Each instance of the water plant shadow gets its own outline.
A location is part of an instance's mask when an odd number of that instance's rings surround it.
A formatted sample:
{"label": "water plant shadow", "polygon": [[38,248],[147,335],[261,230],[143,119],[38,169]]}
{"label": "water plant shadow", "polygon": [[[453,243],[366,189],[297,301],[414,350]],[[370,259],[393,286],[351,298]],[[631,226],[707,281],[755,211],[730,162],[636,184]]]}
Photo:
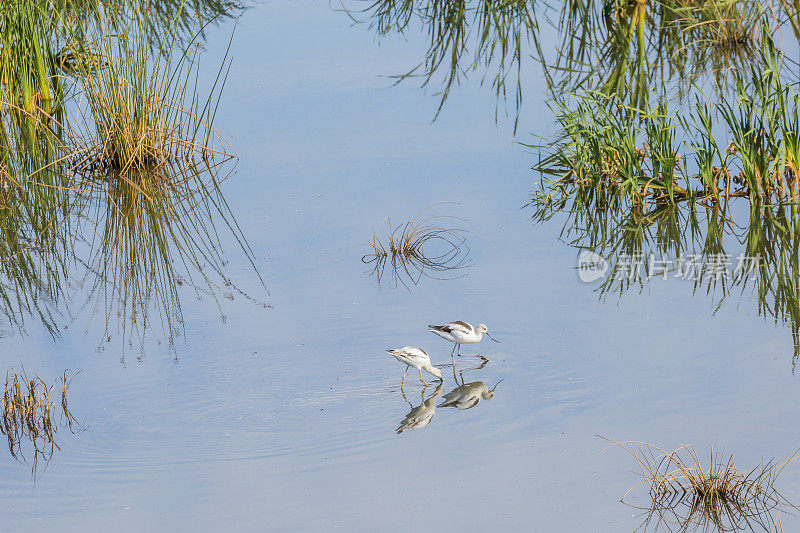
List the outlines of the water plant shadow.
{"label": "water plant shadow", "polygon": [[[518,0],[503,2],[472,0],[453,2],[438,0],[415,2],[404,0],[351,0],[341,5],[353,22],[370,25],[380,37],[394,34],[407,35],[418,29],[427,37],[425,57],[406,73],[393,76],[397,83],[411,79],[421,80],[422,88],[432,87],[440,97],[434,120],[441,112],[453,88],[470,75],[477,75],[482,83],[489,80],[496,95],[496,117],[502,103],[513,93],[516,132],[524,93],[525,61],[540,67],[549,92],[555,100],[562,100],[577,90],[597,91],[634,107],[646,107],[653,93],[674,92],[681,101],[696,88],[709,82],[720,98],[731,88],[732,72],[758,66],[760,50],[764,44],[761,26],[765,26],[768,34],[782,40],[800,34],[796,4],[785,0],[768,4],[754,0],[712,0],[704,2],[669,0],[612,0],[608,1],[570,0],[555,4]],[[543,46],[541,35],[550,29],[557,33],[557,46]]]}

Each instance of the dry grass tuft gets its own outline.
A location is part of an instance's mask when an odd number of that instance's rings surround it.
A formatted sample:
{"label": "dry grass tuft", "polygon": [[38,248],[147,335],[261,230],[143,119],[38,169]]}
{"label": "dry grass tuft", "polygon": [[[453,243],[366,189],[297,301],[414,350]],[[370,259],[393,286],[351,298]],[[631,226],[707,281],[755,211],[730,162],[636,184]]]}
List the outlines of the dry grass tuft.
{"label": "dry grass tuft", "polygon": [[[684,445],[670,452],[647,443],[631,441],[618,442],[601,437],[628,452],[637,462],[642,480],[626,492],[620,501],[634,508],[646,511],[646,517],[639,530],[678,527],[680,531],[697,529],[727,531],[760,528],[768,531],[776,524],[771,512],[794,507],[775,488],[775,482],[786,466],[798,457],[798,452],[781,462],[770,461],[743,471],[737,468],[732,454],[728,456],[712,449],[706,467],[692,445]],[[629,494],[641,485],[648,485],[651,502],[647,507],[633,505],[627,501]]]}
{"label": "dry grass tuft", "polygon": [[38,376],[32,378],[28,376],[24,369],[19,373],[9,368],[6,377],[4,393],[2,400],[2,418],[0,418],[0,431],[7,439],[10,452],[14,458],[24,459],[23,443],[29,441],[34,449],[33,464],[35,465],[40,457],[46,460],[51,458],[55,450],[61,448],[55,441],[55,435],[58,429],[57,413],[58,409],[54,392],[60,388],[60,403],[61,421],[72,431],[77,421],[67,407],[67,394],[75,374],[67,372],[52,385],[48,386],[44,379]]}
{"label": "dry grass tuft", "polygon": [[71,168],[78,174],[98,175],[111,179],[120,176],[146,191],[147,183],[137,183],[138,176],[160,176],[164,187],[172,187],[177,180],[190,179],[199,167],[214,167],[234,157],[232,147],[211,125],[216,109],[215,90],[226,74],[227,56],[223,59],[212,94],[205,101],[196,95],[198,41],[202,25],[186,43],[178,42],[178,34],[171,21],[170,39],[153,52],[151,39],[155,23],[141,9],[138,1],[130,10],[100,9],[95,21],[80,29],[89,37],[70,42],[70,53],[83,60],[74,64],[75,75],[82,80],[81,96],[86,105],[81,111],[86,127]]}
{"label": "dry grass tuft", "polygon": [[388,264],[392,272],[391,278],[395,286],[399,282],[408,288],[406,279],[416,285],[423,275],[436,279],[443,279],[433,274],[461,269],[469,265],[467,261],[469,250],[465,241],[464,230],[451,228],[442,224],[445,219],[458,220],[453,217],[432,214],[431,212],[438,204],[421,211],[414,219],[400,226],[392,226],[391,221],[387,219],[385,236],[382,240],[375,232],[368,244],[374,251],[362,257],[362,262],[369,264],[374,263],[373,272],[377,277],[380,284]]}

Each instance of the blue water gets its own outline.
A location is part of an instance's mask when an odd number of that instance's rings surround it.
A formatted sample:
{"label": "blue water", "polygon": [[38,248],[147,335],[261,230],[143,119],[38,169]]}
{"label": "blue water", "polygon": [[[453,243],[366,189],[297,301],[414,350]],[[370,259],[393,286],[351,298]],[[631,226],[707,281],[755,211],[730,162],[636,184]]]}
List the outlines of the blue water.
{"label": "blue water", "polygon": [[[214,303],[182,287],[185,329],[172,351],[166,342],[148,344],[144,353],[113,339],[97,349],[104,325],[87,311],[79,314],[56,342],[33,322],[26,334],[3,337],[3,366],[24,367],[53,380],[66,368],[80,371],[70,391],[70,408],[86,429],[73,434],[61,428],[57,439],[62,448],[32,481],[30,467],[0,453],[0,530],[331,530],[434,530],[633,531],[643,518],[618,501],[638,479],[633,459],[597,436],[646,441],[668,448],[691,442],[702,455],[712,445],[733,453],[743,469],[796,450],[798,378],[792,374],[792,341],[788,328],[763,320],[749,294],[714,313],[714,303],[681,280],[653,281],[646,291],[604,300],[576,275],[576,250],[558,239],[560,223],[532,224],[526,204],[536,179],[530,168],[537,156],[517,142],[554,132],[543,83],[533,65],[526,76],[526,97],[515,137],[513,112],[495,122],[495,95],[474,76],[457,87],[436,122],[432,122],[440,97],[412,81],[395,86],[387,76],[409,70],[424,56],[423,35],[381,38],[323,2],[266,2],[249,8],[237,23],[231,51],[233,63],[215,125],[229,136],[239,155],[237,170],[222,189],[251,246],[269,295],[231,239],[224,238],[231,277],[241,290],[272,305],[266,309],[238,295],[222,301],[224,321]],[[408,345],[424,347],[437,365],[450,365],[450,345],[426,331],[426,324],[457,320],[486,323],[500,344],[485,341],[476,348],[491,361],[482,369],[464,373],[464,380],[498,384],[494,397],[466,410],[439,407],[428,427],[394,433],[410,407],[399,390],[403,369],[384,349]],[[452,280],[423,279],[409,289],[378,283],[361,261],[373,232],[388,218],[399,223],[442,201],[438,212],[463,219],[471,264]],[[234,26],[229,22],[209,31],[204,76],[210,77]],[[784,496],[800,502],[800,479],[790,466],[778,484]],[[421,385],[412,369],[403,388],[413,407],[420,404]],[[444,366],[444,393],[456,387],[451,367]],[[780,515],[787,532],[797,525],[790,516]],[[458,359],[459,371],[474,366],[472,359]],[[633,500],[646,505],[646,493]]]}

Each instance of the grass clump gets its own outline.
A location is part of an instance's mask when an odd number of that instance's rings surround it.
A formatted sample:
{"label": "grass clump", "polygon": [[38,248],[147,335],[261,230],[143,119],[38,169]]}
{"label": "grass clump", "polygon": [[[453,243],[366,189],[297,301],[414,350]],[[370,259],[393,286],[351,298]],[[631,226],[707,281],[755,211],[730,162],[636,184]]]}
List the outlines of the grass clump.
{"label": "grass clump", "polygon": [[424,275],[436,279],[443,279],[433,274],[456,270],[466,267],[469,252],[463,230],[451,228],[442,224],[443,219],[453,218],[430,213],[432,206],[421,212],[412,220],[396,227],[387,219],[385,235],[382,239],[375,231],[368,244],[373,250],[362,257],[362,262],[369,264],[374,263],[373,272],[381,283],[386,267],[390,267],[392,280],[396,286],[398,281],[408,288],[406,280],[416,285]]}
{"label": "grass clump", "polygon": [[[167,180],[178,178],[200,162],[211,164],[233,157],[228,146],[211,125],[216,108],[213,88],[207,100],[200,100],[192,80],[197,78],[193,47],[199,31],[186,43],[178,43],[174,27],[171,39],[152,52],[149,37],[153,30],[151,19],[140,11],[138,2],[133,8],[126,10],[108,8],[100,10],[96,20],[81,28],[83,39],[71,41],[71,53],[84,59],[75,63],[73,69],[81,82],[81,94],[87,105],[82,111],[85,119],[77,123],[87,125],[80,159],[73,165],[76,172],[112,172],[130,178],[138,173],[160,174]],[[226,62],[224,58],[217,79],[222,78]]]}
{"label": "grass clump", "polygon": [[122,325],[123,336],[137,330],[141,338],[151,325],[148,315],[151,304],[158,308],[164,331],[171,340],[182,322],[178,285],[180,265],[199,273],[214,296],[212,275],[228,286],[231,282],[224,276],[215,219],[227,225],[253,265],[252,252],[236,224],[219,189],[236,159],[232,147],[212,126],[228,66],[227,52],[207,98],[200,98],[196,87],[199,67],[196,58],[201,25],[187,41],[178,41],[180,18],[176,17],[168,33],[155,45],[151,39],[155,22],[135,4],[127,10],[101,9],[95,21],[82,28],[88,53],[82,53],[83,43],[76,41],[72,53],[84,59],[75,65],[85,105],[80,108],[77,123],[85,126],[75,137],[78,147],[70,161],[70,170],[75,179],[77,194],[85,205],[83,212],[95,212],[87,224],[100,230],[100,239],[93,241],[85,262],[94,278],[92,294],[101,294],[107,326],[116,318]]}
{"label": "grass clump", "polygon": [[[678,527],[682,532],[695,529],[725,531],[760,528],[769,531],[775,522],[772,513],[788,508],[795,508],[774,488],[778,478],[786,467],[798,457],[797,453],[785,460],[763,463],[748,470],[739,470],[732,456],[711,449],[707,463],[701,459],[693,446],[684,445],[672,451],[667,451],[647,443],[629,441],[617,442],[605,439],[627,451],[638,464],[642,480],[626,492],[621,501],[647,513],[640,530]],[[638,506],[627,502],[628,496],[641,485],[649,488],[650,506]]]}
{"label": "grass clump", "polygon": [[68,408],[67,395],[74,377],[67,372],[52,385],[48,385],[42,377],[29,377],[24,369],[19,373],[10,368],[7,372],[2,400],[2,417],[0,421],[0,433],[7,437],[9,450],[14,458],[25,460],[24,443],[30,443],[34,455],[31,462],[35,465],[39,458],[49,460],[56,449],[61,449],[54,439],[61,422],[72,430],[77,421]]}

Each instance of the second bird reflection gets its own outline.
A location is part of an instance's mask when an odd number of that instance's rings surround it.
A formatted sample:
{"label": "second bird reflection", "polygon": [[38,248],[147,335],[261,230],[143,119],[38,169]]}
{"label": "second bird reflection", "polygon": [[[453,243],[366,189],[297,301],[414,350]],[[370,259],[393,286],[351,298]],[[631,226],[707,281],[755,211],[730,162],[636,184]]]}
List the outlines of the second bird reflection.
{"label": "second bird reflection", "polygon": [[[476,381],[468,383],[464,382],[463,374],[468,371],[481,369],[486,365],[485,361],[482,365],[459,373],[461,377],[461,384],[443,396],[440,404],[436,405],[436,399],[443,394],[443,387],[440,383],[431,396],[425,399],[426,385],[421,392],[421,404],[415,407],[402,392],[403,397],[412,408],[402,421],[396,431],[398,435],[408,429],[416,429],[428,426],[433,419],[437,407],[452,407],[462,410],[470,409],[479,403],[481,399],[488,400],[493,398],[496,389],[502,379],[491,389],[482,381]],[[458,377],[455,381],[458,385]]]}
{"label": "second bird reflection", "polygon": [[500,380],[491,390],[482,380],[460,385],[442,397],[444,401],[436,407],[454,407],[460,410],[470,409],[479,403],[481,399],[488,400],[492,399],[496,388],[502,380]]}

